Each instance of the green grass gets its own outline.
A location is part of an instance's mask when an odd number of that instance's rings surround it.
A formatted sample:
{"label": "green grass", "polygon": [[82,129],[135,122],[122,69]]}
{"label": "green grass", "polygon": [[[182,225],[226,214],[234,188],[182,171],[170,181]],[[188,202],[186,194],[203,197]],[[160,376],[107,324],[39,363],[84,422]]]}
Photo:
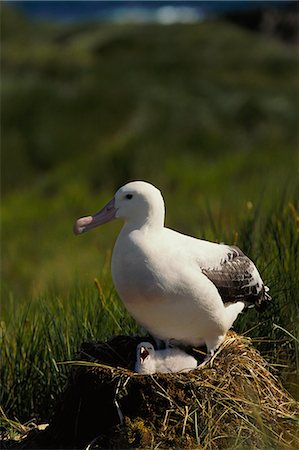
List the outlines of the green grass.
{"label": "green grass", "polygon": [[[235,243],[255,261],[273,295],[273,304],[265,314],[260,316],[252,310],[238,318],[235,329],[254,338],[257,346],[275,366],[289,389],[296,395],[296,371],[298,367],[298,321],[299,297],[298,274],[298,60],[296,48],[242,30],[220,21],[198,25],[142,26],[33,24],[3,6],[2,49],[2,194],[1,215],[3,236],[1,279],[2,306],[1,317],[1,403],[7,416],[23,421],[31,418],[48,419],[67,376],[68,368],[57,363],[73,358],[83,340],[104,339],[114,334],[134,332],[138,329],[122,307],[112,286],[109,264],[112,246],[121,224],[116,222],[80,237],[73,237],[72,224],[77,217],[97,210],[111,198],[116,188],[131,179],[143,179],[153,183],[162,190],[167,206],[167,225],[185,233],[219,242]],[[100,280],[104,293],[100,295],[93,282],[95,276]]]}
{"label": "green grass", "polygon": [[88,340],[101,340],[115,334],[136,332],[137,327],[119,303],[113,290],[104,295],[100,294],[97,289],[89,288],[77,288],[66,298],[61,298],[54,294],[50,294],[18,309],[17,315],[13,298],[7,308],[6,312],[7,321],[1,323],[1,343],[3,348],[1,374],[1,404],[4,410],[11,417],[15,417],[24,422],[33,417],[43,420],[48,420],[56,400],[63,389],[68,369],[59,363],[72,360],[81,343]]}
{"label": "green grass", "polygon": [[[53,407],[63,388],[68,369],[58,363],[73,359],[82,342],[88,340],[103,340],[112,335],[138,332],[138,327],[128,315],[117,298],[106,269],[100,279],[102,283],[83,288],[78,286],[67,296],[62,296],[54,292],[35,299],[29,304],[20,305],[17,299],[11,298],[4,308],[5,321],[1,323],[1,343],[3,347],[1,377],[3,385],[1,391],[1,404],[8,415],[23,421],[36,417],[41,420],[47,420],[51,415]],[[282,210],[276,206],[273,211],[266,216],[260,212],[257,216],[248,217],[242,224],[242,230],[236,243],[248,251],[261,270],[264,280],[271,288],[273,303],[263,315],[251,310],[241,316],[236,322],[235,329],[252,337],[256,345],[285,381],[291,392],[295,395],[297,387],[296,374],[299,370],[298,321],[299,308],[298,257],[299,251],[298,228],[298,218],[294,217],[292,208],[286,205]],[[213,229],[221,234],[220,224],[212,224],[205,232],[213,237]]]}
{"label": "green grass", "polygon": [[[165,196],[167,207],[167,225],[200,236],[202,227],[208,229],[209,219],[205,210],[208,203],[214,217],[225,215],[227,229],[238,231],[240,219],[247,214],[246,202],[258,203],[263,192],[265,209],[280,199],[287,184],[295,196],[294,181],[298,174],[298,82],[298,61],[296,49],[220,22],[164,27],[153,25],[139,27],[91,24],[69,25],[31,24],[3,7],[2,52],[2,107],[3,113],[2,142],[2,225],[5,238],[2,248],[4,286],[20,297],[34,296],[44,292],[55,283],[61,290],[71,286],[78,272],[82,281],[88,282],[103,263],[107,250],[111,249],[117,226],[104,233],[93,234],[77,242],[70,233],[75,217],[96,210],[113,195],[116,188],[131,179],[144,179],[158,186]],[[99,252],[89,252],[93,245]]]}

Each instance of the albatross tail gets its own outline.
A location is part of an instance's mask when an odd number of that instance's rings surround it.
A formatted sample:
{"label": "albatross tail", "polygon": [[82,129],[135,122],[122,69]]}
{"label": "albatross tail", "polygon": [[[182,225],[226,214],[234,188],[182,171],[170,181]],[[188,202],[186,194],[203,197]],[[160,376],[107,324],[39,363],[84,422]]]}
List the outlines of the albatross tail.
{"label": "albatross tail", "polygon": [[269,293],[268,295],[269,289],[269,287],[264,285],[258,296],[255,301],[255,307],[257,311],[262,312],[265,310],[268,305],[268,304],[272,299],[272,298]]}

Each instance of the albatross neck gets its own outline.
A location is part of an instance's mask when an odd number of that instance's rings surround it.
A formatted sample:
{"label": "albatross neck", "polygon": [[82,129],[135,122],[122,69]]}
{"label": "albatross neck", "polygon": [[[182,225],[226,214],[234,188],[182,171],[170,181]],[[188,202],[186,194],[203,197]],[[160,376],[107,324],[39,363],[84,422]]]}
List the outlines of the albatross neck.
{"label": "albatross neck", "polygon": [[133,218],[126,220],[124,226],[128,232],[135,230],[152,231],[158,231],[164,229],[165,213],[164,205],[159,208],[155,207],[156,208],[149,208],[146,214],[142,214],[142,211]]}

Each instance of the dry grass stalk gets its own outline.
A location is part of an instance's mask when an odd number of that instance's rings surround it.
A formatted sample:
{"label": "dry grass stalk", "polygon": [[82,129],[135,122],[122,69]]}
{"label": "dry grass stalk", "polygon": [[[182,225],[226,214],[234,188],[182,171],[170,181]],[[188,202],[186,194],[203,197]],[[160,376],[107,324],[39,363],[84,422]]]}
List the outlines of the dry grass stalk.
{"label": "dry grass stalk", "polygon": [[[184,374],[156,374],[152,376],[135,375],[122,369],[110,369],[114,374],[121,373],[126,379],[126,383],[142,392],[142,402],[139,416],[135,419],[126,420],[121,432],[130,436],[130,443],[139,448],[195,448],[212,450],[217,449],[248,448],[270,448],[289,449],[298,448],[299,443],[297,429],[299,417],[299,406],[282,386],[277,377],[272,374],[269,366],[263,357],[252,345],[250,339],[230,332],[210,364],[205,368]],[[122,409],[122,400],[118,401]],[[118,444],[112,439],[114,446]],[[124,404],[124,416],[126,416]]]}
{"label": "dry grass stalk", "polygon": [[78,366],[74,371],[64,396],[48,429],[30,444],[30,440],[26,441],[27,448],[98,448],[191,449],[212,450],[239,449],[290,449],[299,448],[298,429],[299,407],[273,374],[264,358],[252,345],[250,339],[230,332],[210,364],[202,369],[187,373],[138,375],[127,368],[133,365],[137,338],[119,337],[104,344],[86,344],[79,357],[83,362],[77,362]]}

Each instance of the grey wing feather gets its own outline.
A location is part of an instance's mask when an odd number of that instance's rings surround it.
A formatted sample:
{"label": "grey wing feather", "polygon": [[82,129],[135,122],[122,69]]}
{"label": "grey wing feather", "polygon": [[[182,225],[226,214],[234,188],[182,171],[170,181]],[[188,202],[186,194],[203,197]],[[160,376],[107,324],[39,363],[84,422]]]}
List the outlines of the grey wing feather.
{"label": "grey wing feather", "polygon": [[221,262],[219,266],[215,268],[203,268],[202,273],[208,277],[214,284],[217,288],[220,295],[224,303],[230,302],[234,302],[242,300],[249,304],[255,305],[258,310],[262,310],[266,304],[271,298],[269,294],[267,294],[268,288],[264,284],[254,264],[241,250],[236,247],[230,247],[230,251],[228,254],[227,259]]}

